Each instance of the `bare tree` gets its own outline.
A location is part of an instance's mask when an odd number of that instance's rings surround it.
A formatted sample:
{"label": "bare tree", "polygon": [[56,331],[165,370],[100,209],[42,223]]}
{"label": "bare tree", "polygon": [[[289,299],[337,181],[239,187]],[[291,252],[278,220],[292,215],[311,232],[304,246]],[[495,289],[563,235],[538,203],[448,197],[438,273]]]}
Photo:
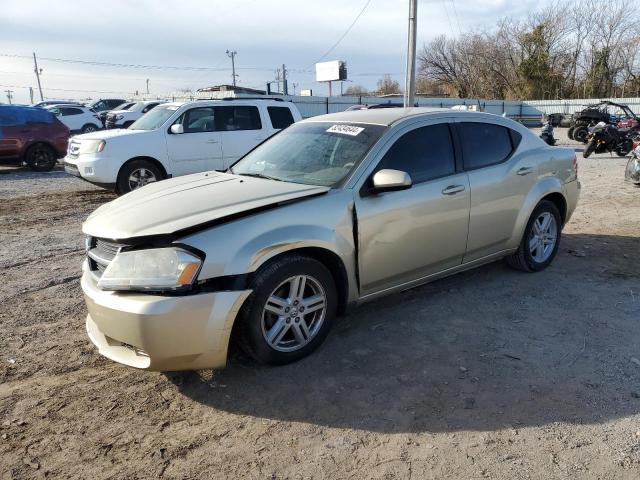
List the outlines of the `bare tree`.
{"label": "bare tree", "polygon": [[356,84],[357,85],[350,85],[344,92],[345,95],[359,96],[360,95],[366,95],[368,94],[368,90],[364,87]]}
{"label": "bare tree", "polygon": [[397,94],[401,93],[399,81],[393,79],[390,74],[385,74],[384,77],[377,82],[377,95],[384,95]]}

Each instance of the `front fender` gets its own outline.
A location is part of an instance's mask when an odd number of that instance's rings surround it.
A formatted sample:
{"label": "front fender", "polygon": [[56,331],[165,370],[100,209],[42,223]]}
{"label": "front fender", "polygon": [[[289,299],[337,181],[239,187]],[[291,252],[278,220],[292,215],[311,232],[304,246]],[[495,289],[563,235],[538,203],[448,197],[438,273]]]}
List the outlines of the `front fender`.
{"label": "front fender", "polygon": [[349,283],[349,297],[352,298],[352,288],[356,288],[355,274],[356,254],[353,227],[353,199],[351,191],[336,190],[329,194],[278,207],[210,228],[181,239],[180,243],[185,243],[205,252],[206,257],[199,276],[200,280],[228,276],[241,275],[254,272],[275,256],[291,251],[311,248],[324,250],[333,254],[341,260],[345,269]]}
{"label": "front fender", "polygon": [[517,217],[512,235],[508,243],[508,247],[514,249],[518,248],[523,236],[528,221],[533,211],[540,201],[546,196],[553,193],[559,193],[566,199],[566,194],[563,183],[555,176],[547,176],[539,179],[529,192],[526,197],[522,207]]}

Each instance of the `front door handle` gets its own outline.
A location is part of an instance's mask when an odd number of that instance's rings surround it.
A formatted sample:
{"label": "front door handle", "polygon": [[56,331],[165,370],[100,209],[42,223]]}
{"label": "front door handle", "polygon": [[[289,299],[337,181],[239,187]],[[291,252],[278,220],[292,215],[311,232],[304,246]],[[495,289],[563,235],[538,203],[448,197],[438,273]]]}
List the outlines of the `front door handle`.
{"label": "front door handle", "polygon": [[518,175],[522,176],[527,175],[533,172],[533,168],[531,167],[522,167],[515,173]]}
{"label": "front door handle", "polygon": [[216,140],[209,140],[205,143],[211,144],[215,144],[219,142]]}
{"label": "front door handle", "polygon": [[451,185],[442,190],[442,194],[445,195],[453,195],[464,191],[465,190],[465,186],[461,185]]}

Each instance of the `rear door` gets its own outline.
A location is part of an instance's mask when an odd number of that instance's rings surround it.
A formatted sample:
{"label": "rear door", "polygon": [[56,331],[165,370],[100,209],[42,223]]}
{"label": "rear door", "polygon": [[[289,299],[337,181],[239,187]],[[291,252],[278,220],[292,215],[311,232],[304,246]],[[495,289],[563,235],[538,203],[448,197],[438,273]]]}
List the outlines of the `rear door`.
{"label": "rear door", "polygon": [[[86,123],[90,123],[89,116],[84,114],[83,110],[79,108],[71,107],[59,107],[60,113],[60,117],[61,121],[67,125],[70,130],[80,130]],[[90,121],[98,124],[98,119],[94,118]]]}
{"label": "rear door", "polygon": [[18,157],[22,147],[29,137],[31,128],[26,122],[24,111],[19,108],[10,106],[0,107],[0,158],[4,157],[9,158]]}
{"label": "rear door", "polygon": [[471,205],[469,227],[469,237],[464,263],[506,250],[508,242],[513,235],[517,218],[522,208],[527,194],[535,184],[538,174],[537,164],[531,156],[518,152],[521,135],[508,127],[482,121],[466,121],[456,123],[463,153],[464,167],[468,174],[471,192]]}
{"label": "rear door", "polygon": [[222,147],[220,135],[215,128],[215,114],[214,107],[195,107],[187,110],[173,123],[182,125],[184,130],[183,134],[174,134],[167,130],[166,137],[168,156],[173,165],[177,176],[192,173],[213,170],[221,170],[225,168],[222,161]]}
{"label": "rear door", "polygon": [[374,173],[382,169],[393,169],[408,172],[412,179],[412,185],[410,189],[376,194],[367,194],[367,184],[355,196],[358,224],[360,278],[363,294],[367,295],[422,278],[431,274],[460,265],[465,251],[467,238],[470,196],[467,174],[457,169],[450,125],[441,121],[405,130],[396,137],[369,177],[368,183]]}
{"label": "rear door", "polygon": [[216,130],[222,143],[222,159],[223,169],[227,168],[264,140],[269,137],[269,130],[267,125],[263,125],[258,107],[253,105],[225,105],[223,106],[215,106],[215,124]]}

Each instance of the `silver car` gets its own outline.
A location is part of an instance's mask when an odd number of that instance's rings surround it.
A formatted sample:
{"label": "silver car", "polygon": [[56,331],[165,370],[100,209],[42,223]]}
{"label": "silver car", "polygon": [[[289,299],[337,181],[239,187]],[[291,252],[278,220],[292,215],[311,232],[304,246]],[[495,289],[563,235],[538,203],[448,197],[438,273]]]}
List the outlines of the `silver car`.
{"label": "silver car", "polygon": [[82,283],[88,309],[87,334],[103,355],[132,367],[156,370],[223,368],[231,336],[258,362],[282,364],[300,359],[318,347],[326,337],[337,314],[363,302],[503,258],[514,267],[528,273],[543,270],[557,254],[562,229],[574,211],[580,191],[574,150],[548,146],[523,126],[503,117],[481,113],[424,108],[351,111],[321,116],[296,123],[251,151],[225,173],[213,172],[195,174],[148,185],[98,208],[83,225],[87,251]]}

